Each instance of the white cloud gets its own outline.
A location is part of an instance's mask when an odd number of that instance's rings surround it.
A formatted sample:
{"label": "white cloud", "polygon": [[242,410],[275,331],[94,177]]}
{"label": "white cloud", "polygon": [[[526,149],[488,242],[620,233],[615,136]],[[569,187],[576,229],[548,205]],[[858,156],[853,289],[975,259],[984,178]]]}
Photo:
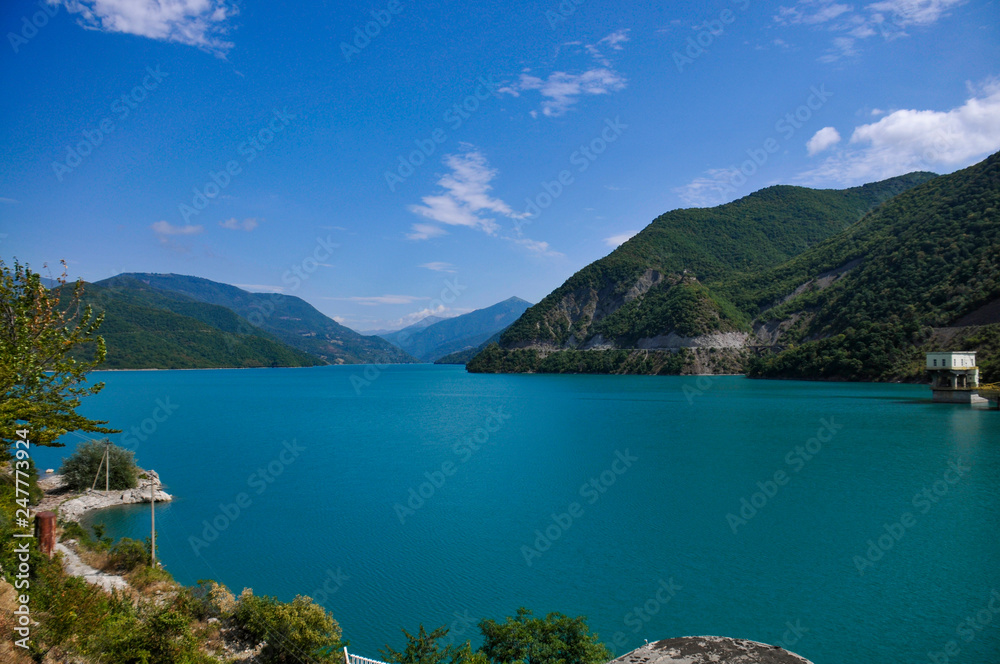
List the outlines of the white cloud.
{"label": "white cloud", "polygon": [[436,261],[434,262],[425,263],[418,266],[419,267],[434,271],[452,273],[456,272],[456,268],[453,264],[445,262]]}
{"label": "white cloud", "polygon": [[944,15],[952,7],[962,4],[966,0],[888,0],[867,5],[867,9],[880,15],[888,14],[888,18],[897,25],[904,27],[911,25],[927,25],[935,22]]}
{"label": "white cloud", "polygon": [[239,13],[235,4],[226,0],[62,0],[68,11],[79,15],[79,23],[86,28],[109,32],[124,33],[199,47],[222,57],[234,44],[223,40],[228,31],[227,20]]}
{"label": "white cloud", "polygon": [[248,218],[240,221],[235,218],[231,218],[224,221],[220,221],[219,225],[224,228],[231,230],[240,230],[249,232],[255,229],[260,224],[256,218]]}
{"label": "white cloud", "polygon": [[[523,216],[515,212],[503,201],[490,196],[491,182],[498,172],[489,166],[485,158],[479,151],[473,149],[463,154],[445,156],[444,163],[452,170],[436,183],[445,190],[440,193],[421,198],[423,205],[411,205],[407,208],[414,213],[441,224],[473,228],[494,236],[500,228],[493,217],[482,215],[492,213],[511,218]],[[408,238],[416,240],[426,239],[446,233],[440,227],[424,224],[414,224]]]}
{"label": "white cloud", "polygon": [[686,205],[693,207],[711,207],[732,200],[736,192],[734,182],[740,181],[741,173],[738,168],[719,168],[707,170],[702,176],[696,178],[686,185],[672,189]]}
{"label": "white cloud", "polygon": [[816,132],[809,140],[806,145],[809,156],[813,156],[831,147],[836,144],[841,140],[841,136],[834,127],[824,127]]}
{"label": "white cloud", "polygon": [[[484,156],[470,145],[469,150],[462,154],[445,156],[444,163],[451,169],[451,173],[445,175],[437,183],[444,191],[421,199],[423,205],[411,205],[407,208],[413,213],[447,226],[463,226],[483,231],[488,235],[501,238],[524,248],[534,254],[548,256],[563,256],[558,252],[552,250],[546,242],[532,240],[523,236],[520,226],[529,215],[514,211],[507,203],[490,195],[493,188],[491,183],[498,172],[489,166]],[[406,237],[412,240],[424,240],[446,234],[446,230],[439,225],[415,222]],[[511,237],[501,234],[501,225],[496,221],[497,216],[513,220],[516,237]]]}
{"label": "white cloud", "polygon": [[849,142],[855,149],[843,149],[830,156],[819,166],[800,175],[798,180],[808,184],[831,183],[845,184],[874,181],[918,170],[951,170],[969,165],[1000,148],[1000,82],[991,82],[961,106],[945,111],[897,109],[876,122],[855,127]]}
{"label": "white cloud", "polygon": [[801,0],[795,7],[779,7],[778,14],[774,16],[775,21],[782,25],[801,24],[818,24],[827,22],[852,10],[852,6],[829,1]]}
{"label": "white cloud", "polygon": [[565,255],[563,253],[552,250],[547,242],[543,241],[538,241],[525,237],[505,237],[505,239],[528,250],[530,252],[537,255],[551,257],[561,257]]}
{"label": "white cloud", "polygon": [[593,95],[606,94],[624,89],[627,83],[626,79],[612,69],[600,68],[587,71],[581,74],[571,74],[559,71],[554,72],[544,79],[526,74],[521,74],[519,81],[510,87],[501,88],[500,92],[537,90],[545,98],[542,103],[542,113],[549,117],[557,117],[566,113],[578,100],[581,95]]}
{"label": "white cloud", "polygon": [[15,204],[19,203],[19,201],[15,199],[3,197],[0,197],[0,202],[8,204]]}
{"label": "white cloud", "polygon": [[827,50],[827,53],[819,58],[819,62],[830,63],[844,58],[857,57],[861,52],[856,48],[856,40],[851,37],[835,37],[832,41],[832,47]]}
{"label": "white cloud", "polygon": [[430,224],[414,223],[411,227],[411,232],[407,233],[406,237],[411,240],[424,240],[448,234],[443,228]]}
{"label": "white cloud", "polygon": [[773,17],[774,21],[782,26],[803,25],[842,34],[833,40],[832,48],[820,58],[821,62],[833,62],[846,57],[854,57],[858,55],[856,40],[864,40],[879,34],[886,40],[909,36],[905,29],[911,26],[930,26],[947,14],[948,10],[961,4],[966,0],[887,0],[870,4],[855,10],[854,6],[836,2],[836,0],[800,0],[791,7],[781,6]]}
{"label": "white cloud", "polygon": [[[542,113],[548,117],[558,117],[565,114],[583,95],[601,95],[619,91],[626,87],[627,79],[613,68],[611,61],[604,55],[602,49],[606,47],[619,52],[628,40],[628,29],[623,29],[612,33],[593,44],[585,44],[584,48],[599,66],[585,70],[581,73],[571,73],[564,71],[555,71],[543,77],[532,75],[529,69],[522,73],[517,81],[500,88],[499,92],[519,97],[523,92],[536,91],[542,96]],[[562,46],[579,45],[577,41]],[[537,117],[537,112],[531,111],[532,117]]]}
{"label": "white cloud", "polygon": [[612,248],[616,248],[637,234],[640,231],[634,230],[629,230],[617,235],[604,238],[603,242],[608,246]]}
{"label": "white cloud", "polygon": [[194,235],[202,233],[205,228],[201,225],[192,225],[176,226],[164,220],[153,223],[150,226],[154,233],[162,237],[166,236],[185,235]]}

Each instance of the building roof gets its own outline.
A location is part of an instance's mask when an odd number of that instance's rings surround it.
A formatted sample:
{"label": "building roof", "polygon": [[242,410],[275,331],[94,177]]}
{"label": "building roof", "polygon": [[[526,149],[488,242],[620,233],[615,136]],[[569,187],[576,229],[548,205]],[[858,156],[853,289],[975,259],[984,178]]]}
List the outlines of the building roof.
{"label": "building roof", "polygon": [[782,648],[748,640],[714,636],[694,636],[667,639],[647,644],[614,660],[610,664],[810,664],[809,661]]}

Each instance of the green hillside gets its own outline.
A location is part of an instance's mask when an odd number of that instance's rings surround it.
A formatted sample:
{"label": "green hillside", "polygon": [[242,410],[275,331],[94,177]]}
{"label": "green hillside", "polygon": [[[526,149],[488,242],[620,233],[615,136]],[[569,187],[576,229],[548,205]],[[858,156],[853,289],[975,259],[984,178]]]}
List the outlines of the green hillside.
{"label": "green hillside", "polygon": [[129,273],[97,283],[101,285],[128,284],[131,289],[137,284],[148,293],[158,294],[160,306],[165,306],[171,295],[181,295],[196,302],[220,306],[238,315],[235,332],[245,335],[257,330],[267,333],[283,343],[329,364],[386,363],[400,363],[415,362],[414,358],[380,338],[365,336],[335,322],[298,297],[273,293],[252,293],[233,286],[197,277],[171,274]]}
{"label": "green hillside", "polygon": [[176,369],[233,367],[242,368],[286,366],[290,367],[313,366],[322,363],[316,358],[289,347],[265,333],[256,330],[251,334],[238,334],[239,317],[222,307],[134,292],[126,288],[107,288],[94,284],[85,284],[83,301],[105,316],[100,332],[107,344],[107,357],[102,369]]}
{"label": "green hillside", "polygon": [[802,187],[773,186],[716,208],[675,210],[662,215],[610,255],[587,266],[528,311],[501,338],[502,348],[536,347],[584,349],[599,334],[598,343],[620,348],[633,347],[639,339],[674,331],[683,336],[732,331],[749,331],[750,317],[709,286],[736,272],[774,267],[859,221],[868,211],[897,194],[934,177],[931,173],[913,173],[877,183],[843,190],[814,190]]}
{"label": "green hillside", "polygon": [[[934,332],[937,328],[974,327],[960,335],[967,348],[980,350],[984,381],[1000,380],[995,367],[1000,307],[1000,152],[977,165],[934,180],[897,197],[846,233],[747,284],[730,283],[727,289],[763,308],[762,319],[789,326],[781,340],[798,346],[753,361],[749,375],[795,377],[818,376],[860,379],[882,379],[920,375],[920,352],[949,344]],[[808,283],[807,275],[854,262],[858,264],[827,288],[811,287],[775,307],[766,308],[773,295],[798,284]]]}
{"label": "green hillside", "polygon": [[[979,351],[984,381],[1000,380],[997,354],[1000,341],[1000,153],[964,170],[940,178],[918,173],[840,192],[774,187],[712,210],[669,212],[610,256],[584,269],[530,310],[501,337],[499,345],[485,350],[468,364],[469,371],[584,371],[654,373],[746,371],[750,376],[863,380],[921,380],[923,351],[961,348]],[[695,249],[678,239],[705,236],[704,246]],[[664,349],[684,358],[680,367],[659,355]],[[704,215],[716,215],[717,226],[695,222]],[[851,222],[847,212],[872,208]],[[831,211],[825,227],[815,212]],[[616,353],[617,361],[596,357]],[[790,228],[804,218],[803,229]],[[839,223],[842,228],[820,237]]]}

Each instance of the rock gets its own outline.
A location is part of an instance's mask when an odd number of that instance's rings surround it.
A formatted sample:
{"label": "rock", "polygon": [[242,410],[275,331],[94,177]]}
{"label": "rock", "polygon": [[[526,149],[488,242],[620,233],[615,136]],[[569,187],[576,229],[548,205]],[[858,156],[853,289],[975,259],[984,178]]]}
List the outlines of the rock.
{"label": "rock", "polygon": [[[92,510],[122,505],[150,502],[150,485],[152,481],[155,502],[167,502],[172,501],[172,496],[163,490],[157,474],[152,471],[144,471],[147,477],[140,480],[136,488],[119,491],[106,491],[88,490],[83,494],[62,503],[58,506],[59,516],[63,521],[79,521],[84,514]],[[61,483],[61,476],[52,476],[58,478]]]}
{"label": "rock", "polygon": [[811,662],[780,647],[742,639],[713,636],[699,636],[667,639],[645,645],[614,660],[610,664],[807,664]]}

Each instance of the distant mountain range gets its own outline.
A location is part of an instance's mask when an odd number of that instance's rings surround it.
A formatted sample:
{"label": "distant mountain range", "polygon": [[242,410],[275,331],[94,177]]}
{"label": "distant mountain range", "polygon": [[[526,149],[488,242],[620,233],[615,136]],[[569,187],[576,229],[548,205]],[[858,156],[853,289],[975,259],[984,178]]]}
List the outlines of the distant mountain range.
{"label": "distant mountain range", "polygon": [[818,190],[776,185],[716,208],[676,210],[663,215],[609,255],[582,269],[526,313],[467,365],[472,372],[708,373],[748,372],[753,376],[871,380],[908,380],[923,375],[919,358],[922,350],[964,347],[979,351],[985,380],[1000,380],[1000,153],[972,167],[943,177],[920,172],[845,190]]}
{"label": "distant mountain range", "polygon": [[451,318],[437,319],[429,324],[423,324],[426,319],[401,330],[381,335],[384,339],[394,344],[409,354],[426,362],[433,362],[449,354],[464,351],[475,351],[486,341],[506,328],[521,316],[532,304],[515,296],[495,305]]}
{"label": "distant mountain range", "polygon": [[310,366],[322,364],[416,362],[414,358],[380,338],[364,336],[337,323],[297,297],[278,294],[251,293],[233,286],[195,277],[169,274],[127,273],[85,286],[84,302],[106,316],[100,331],[108,347],[107,359],[102,368],[192,368]]}
{"label": "distant mountain range", "polygon": [[406,327],[398,329],[376,329],[363,331],[362,334],[370,336],[374,335],[379,336],[391,341],[391,337],[405,330],[408,331],[418,330],[445,319],[441,317],[430,315]]}

